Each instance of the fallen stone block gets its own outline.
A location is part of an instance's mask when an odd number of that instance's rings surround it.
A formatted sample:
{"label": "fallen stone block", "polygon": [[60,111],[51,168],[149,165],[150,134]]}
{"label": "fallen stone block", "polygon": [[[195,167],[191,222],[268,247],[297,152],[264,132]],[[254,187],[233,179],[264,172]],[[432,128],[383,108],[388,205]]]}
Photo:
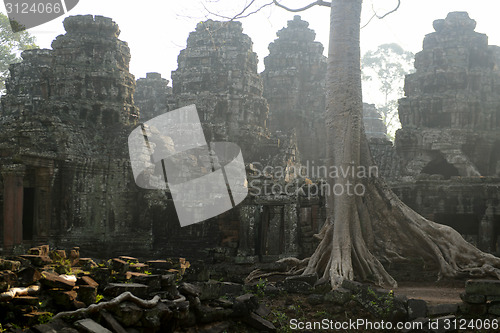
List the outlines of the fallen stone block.
{"label": "fallen stone block", "polygon": [[28,286],[33,284],[40,280],[42,276],[41,272],[33,267],[27,267],[18,272],[17,273],[17,277],[19,285],[24,286]]}
{"label": "fallen stone block", "polygon": [[127,332],[117,320],[108,312],[104,310],[103,309],[100,313],[107,325],[113,332],[118,333],[127,333]]}
{"label": "fallen stone block", "polygon": [[246,323],[248,325],[256,329],[260,332],[276,332],[276,327],[269,321],[261,317],[254,313],[250,313],[248,316],[243,318],[242,321]]}
{"label": "fallen stone block", "polygon": [[493,303],[495,304],[491,304],[488,308],[488,313],[496,316],[500,316],[500,303]]}
{"label": "fallen stone block", "polygon": [[352,297],[352,291],[341,287],[338,288],[333,290],[325,295],[324,300],[331,303],[338,305],[342,305],[348,302]]}
{"label": "fallen stone block", "polygon": [[258,309],[259,305],[258,298],[253,294],[246,294],[236,298],[233,307],[235,314],[241,316],[241,315],[245,315],[249,313]]}
{"label": "fallen stone block", "polygon": [[467,280],[465,286],[465,294],[476,294],[488,296],[500,296],[500,280]]}
{"label": "fallen stone block", "polygon": [[20,269],[21,264],[19,261],[15,261],[11,260],[0,259],[0,271],[16,271]]}
{"label": "fallen stone block", "polygon": [[97,287],[88,285],[79,285],[77,289],[77,299],[82,302],[87,306],[96,303],[97,293]]}
{"label": "fallen stone block", "polygon": [[311,293],[313,288],[312,285],[304,281],[298,280],[292,280],[294,279],[288,280],[286,278],[283,285],[285,290],[290,293],[298,293],[307,294]]}
{"label": "fallen stone block", "polygon": [[40,280],[41,284],[47,287],[48,288],[61,288],[67,290],[71,290],[75,286],[75,282],[73,280],[67,279],[64,278],[55,273],[44,271],[40,274],[42,275],[42,279]]}
{"label": "fallen stone block", "polygon": [[171,261],[163,260],[151,260],[146,262],[146,263],[150,268],[154,269],[158,269],[165,270],[172,269],[174,266],[172,262]]}
{"label": "fallen stone block", "polygon": [[129,263],[120,259],[115,258],[113,259],[112,259],[110,268],[114,271],[119,272],[117,273],[125,274],[129,269]]}
{"label": "fallen stone block", "polygon": [[132,293],[135,296],[141,298],[147,298],[149,291],[148,286],[142,284],[134,283],[109,283],[105,288],[103,292],[106,295],[112,297],[116,297],[121,294],[128,291]]}
{"label": "fallen stone block", "polygon": [[427,308],[427,314],[430,316],[440,316],[445,315],[454,314],[457,312],[458,308],[458,304],[439,304],[437,305],[428,305]]}
{"label": "fallen stone block", "polygon": [[81,285],[86,285],[91,286],[97,288],[99,285],[92,277],[88,276],[83,276],[78,279],[78,284]]}
{"label": "fallen stone block", "polygon": [[162,276],[160,275],[139,275],[141,276],[137,276],[133,277],[133,281],[136,283],[147,285],[149,288],[149,292],[159,291],[163,288],[161,288],[162,280]]}
{"label": "fallen stone block", "polygon": [[180,293],[186,296],[194,296],[199,297],[201,293],[201,289],[193,284],[184,282],[183,283],[182,282],[178,288],[178,289]]}
{"label": "fallen stone block", "polygon": [[407,302],[408,312],[408,316],[410,320],[413,320],[419,318],[428,316],[427,315],[427,302],[423,300],[417,299],[409,299]]}
{"label": "fallen stone block", "polygon": [[91,319],[83,319],[75,322],[75,326],[81,329],[85,332],[92,333],[114,333],[99,324]]}
{"label": "fallen stone block", "polygon": [[48,256],[30,255],[21,255],[20,257],[28,260],[32,263],[31,264],[37,267],[42,267],[44,266],[52,263],[52,261]]}
{"label": "fallen stone block", "polygon": [[485,303],[486,301],[486,297],[485,295],[477,294],[472,294],[462,293],[461,292],[460,297],[462,300],[462,301],[473,304],[478,304]]}

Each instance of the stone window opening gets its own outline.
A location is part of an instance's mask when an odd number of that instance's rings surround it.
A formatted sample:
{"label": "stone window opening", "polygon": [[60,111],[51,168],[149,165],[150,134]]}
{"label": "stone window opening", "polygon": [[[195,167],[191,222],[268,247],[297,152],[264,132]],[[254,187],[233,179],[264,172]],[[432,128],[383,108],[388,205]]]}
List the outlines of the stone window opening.
{"label": "stone window opening", "polygon": [[442,175],[445,179],[449,179],[454,176],[458,176],[460,175],[457,168],[451,164],[446,161],[442,156],[431,161],[422,169],[421,173],[432,175],[439,174],[437,175]]}

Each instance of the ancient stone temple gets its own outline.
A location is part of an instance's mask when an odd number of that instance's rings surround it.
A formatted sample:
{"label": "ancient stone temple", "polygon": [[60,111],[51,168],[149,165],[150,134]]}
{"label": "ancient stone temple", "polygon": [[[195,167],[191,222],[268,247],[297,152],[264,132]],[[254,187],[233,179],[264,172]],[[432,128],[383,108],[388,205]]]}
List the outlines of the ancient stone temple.
{"label": "ancient stone temple", "polygon": [[[2,212],[2,246],[7,252],[26,242],[51,242],[61,244],[80,244],[96,251],[109,247],[132,246],[139,248],[147,247],[149,226],[141,225],[138,194],[131,176],[126,140],[130,126],[136,122],[137,110],[133,101],[135,82],[129,71],[130,52],[126,43],[118,39],[119,31],[118,25],[109,18],[88,16],[67,17],[63,23],[67,33],[57,37],[52,44],[52,50],[30,50],[22,53],[23,62],[10,66],[10,76],[6,84],[8,93],[1,98],[2,110],[0,121],[0,161],[2,178],[0,204]],[[131,229],[135,230],[133,239],[129,237]]]}
{"label": "ancient stone temple", "polygon": [[416,72],[407,76],[405,82],[405,97],[399,101],[399,113],[402,129],[397,130],[395,144],[403,178],[393,182],[393,188],[402,199],[418,212],[431,219],[452,226],[464,235],[470,235],[472,241],[484,250],[493,251],[497,250],[500,227],[498,184],[499,185],[500,97],[497,93],[500,81],[499,60],[500,52],[498,46],[489,46],[487,36],[474,31],[476,24],[465,12],[451,12],[446,18],[434,21],[434,31],[425,37],[422,51],[416,54],[415,61]]}
{"label": "ancient stone temple", "polygon": [[221,22],[209,20],[197,25],[196,30],[189,35],[186,49],[182,50],[178,58],[178,69],[172,72],[172,79],[173,91],[178,107],[195,104],[199,114],[207,140],[212,142],[219,141],[231,141],[237,143],[241,148],[246,162],[256,161],[273,156],[273,152],[262,151],[263,146],[278,146],[271,139],[266,123],[268,116],[268,106],[266,100],[262,96],[262,81],[257,72],[257,55],[252,50],[252,43],[251,38],[244,34],[241,22]]}
{"label": "ancient stone temple", "polygon": [[433,21],[435,32],[427,35],[424,40],[423,50],[416,55],[415,62],[416,72],[407,76],[405,82],[405,98],[400,100],[399,107],[400,118],[403,129],[397,133],[396,143],[399,153],[404,159],[403,173],[415,176],[421,173],[432,174],[439,174],[446,178],[453,176],[485,176],[498,175],[500,171],[499,154],[500,130],[500,96],[494,93],[500,84],[500,73],[498,69],[499,47],[489,46],[487,36],[474,31],[476,23],[464,12],[449,13],[446,19]]}
{"label": "ancient stone temple", "polygon": [[139,78],[136,82],[136,88],[134,98],[135,105],[140,109],[140,121],[142,122],[146,121],[166,112],[170,109],[169,104],[169,99],[172,95],[172,88],[168,86],[169,81],[166,79],[161,77],[161,73],[147,73],[146,78]]}
{"label": "ancient stone temple", "polygon": [[293,20],[288,21],[287,27],[277,31],[278,38],[269,45],[269,55],[264,59],[265,69],[262,75],[264,86],[264,96],[268,100],[270,110],[269,127],[272,131],[287,133],[295,130],[298,140],[298,146],[302,161],[314,161],[319,165],[324,158],[326,151],[320,143],[324,141],[326,136],[324,118],[326,96],[325,92],[326,58],[323,54],[324,46],[319,42],[315,41],[315,32],[308,28],[309,23],[303,20],[299,16],[295,16]]}

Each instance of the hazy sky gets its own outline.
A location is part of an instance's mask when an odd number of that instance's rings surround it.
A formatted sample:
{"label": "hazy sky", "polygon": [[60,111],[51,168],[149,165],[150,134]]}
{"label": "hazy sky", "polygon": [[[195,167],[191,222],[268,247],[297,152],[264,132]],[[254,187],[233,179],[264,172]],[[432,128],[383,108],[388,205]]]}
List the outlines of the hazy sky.
{"label": "hazy sky", "polygon": [[[142,0],[80,0],[79,4],[65,16],[29,30],[36,37],[40,47],[49,48],[52,40],[58,35],[64,33],[62,22],[67,15],[90,14],[109,16],[120,25],[121,33],[120,38],[128,43],[132,52],[131,71],[137,78],[144,77],[147,72],[160,72],[164,78],[170,79],[170,71],[177,69],[177,55],[185,46],[189,32],[193,31],[197,23],[209,17],[217,19],[206,11],[204,6],[215,12],[229,15],[240,11],[248,0]],[[476,31],[489,35],[490,44],[500,45],[500,22],[498,18],[500,6],[500,0],[402,0],[398,11],[382,20],[374,19],[362,32],[362,52],[376,48],[379,44],[394,42],[413,52],[419,52],[425,34],[433,32],[432,23],[435,19],[445,18],[449,11],[467,11],[471,17],[477,21]],[[254,43],[254,49],[259,57],[259,71],[263,70],[263,59],[268,53],[267,47],[276,37],[276,32],[285,26],[287,21],[292,19],[295,14],[270,5],[258,13],[242,20],[245,33],[251,37]],[[329,9],[325,7],[317,7],[301,13],[302,18],[310,23],[310,27],[316,31],[318,41],[322,42],[327,50],[328,42]],[[365,0],[363,10],[363,22],[367,21],[373,13],[372,7],[380,14],[395,7],[397,0]],[[309,0],[281,0],[285,4],[303,6]],[[5,8],[0,4],[1,11],[5,13]],[[268,0],[257,0],[264,4]]]}

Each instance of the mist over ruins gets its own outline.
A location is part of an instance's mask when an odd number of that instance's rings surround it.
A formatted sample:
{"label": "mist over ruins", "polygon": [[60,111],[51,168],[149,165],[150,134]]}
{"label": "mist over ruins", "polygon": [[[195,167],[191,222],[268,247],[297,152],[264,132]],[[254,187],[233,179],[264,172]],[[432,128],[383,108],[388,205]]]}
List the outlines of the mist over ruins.
{"label": "mist over ruins", "polygon": [[[141,319],[134,321],[116,309],[92,319],[117,333],[111,313],[123,327],[135,327],[135,332],[168,332],[218,322],[223,333],[230,318],[247,318],[242,321],[258,331],[274,331],[277,325],[249,294],[242,296],[244,277],[259,267],[260,273],[280,271],[283,282],[262,287],[262,293],[279,294],[281,287],[289,293],[306,291],[311,305],[343,307],[365,286],[352,280],[334,292],[316,275],[294,275],[291,264],[280,259],[293,257],[302,260],[311,256],[321,241],[317,238],[327,220],[325,176],[353,172],[358,178],[383,177],[392,190],[403,202],[427,219],[450,226],[483,252],[500,255],[500,47],[488,44],[487,34],[474,31],[476,22],[464,12],[453,12],[434,22],[434,31],[423,37],[423,49],[415,55],[415,72],[405,76],[404,96],[400,99],[398,109],[401,126],[392,142],[387,139],[387,129],[374,104],[363,104],[364,129],[375,164],[368,169],[331,170],[326,155],[327,58],[323,54],[324,46],[315,40],[315,33],[300,16],[294,16],[271,43],[262,74],[257,72],[257,56],[241,22],[201,21],[189,35],[186,48],[180,52],[171,83],[154,71],[136,80],[128,68],[133,51],[119,37],[119,25],[110,18],[89,15],[68,17],[63,21],[66,33],[55,38],[50,49],[35,49],[22,52],[22,62],[11,65],[5,95],[0,98],[0,255],[0,293],[15,287],[39,286],[28,295],[0,296],[0,311],[13,314],[3,324],[34,313],[39,300],[48,293],[56,311],[73,310],[94,304],[100,292],[110,299],[131,291],[122,299]],[[195,103],[207,142],[232,141],[242,149],[250,194],[235,208],[203,222],[181,228],[170,191],[139,189],[133,178],[127,142],[130,132],[142,123],[173,110]],[[494,281],[486,286],[471,283],[462,298],[463,303],[443,312],[419,299],[397,299],[392,306],[389,320],[408,320],[460,313],[500,316],[500,282]],[[417,276],[423,281],[437,280],[436,262],[410,262],[394,265],[380,261],[397,281],[409,281]],[[360,311],[380,319],[381,313],[358,301]],[[156,291],[171,299],[166,303],[146,302]],[[51,271],[47,268],[68,260],[70,271]],[[76,280],[65,280],[57,275],[81,270]],[[202,162],[192,154],[189,161],[193,169],[201,168]],[[70,329],[93,333],[84,321]],[[225,302],[218,298],[224,295],[240,296]],[[146,315],[159,322],[152,325]],[[98,259],[111,259],[98,265]]]}

